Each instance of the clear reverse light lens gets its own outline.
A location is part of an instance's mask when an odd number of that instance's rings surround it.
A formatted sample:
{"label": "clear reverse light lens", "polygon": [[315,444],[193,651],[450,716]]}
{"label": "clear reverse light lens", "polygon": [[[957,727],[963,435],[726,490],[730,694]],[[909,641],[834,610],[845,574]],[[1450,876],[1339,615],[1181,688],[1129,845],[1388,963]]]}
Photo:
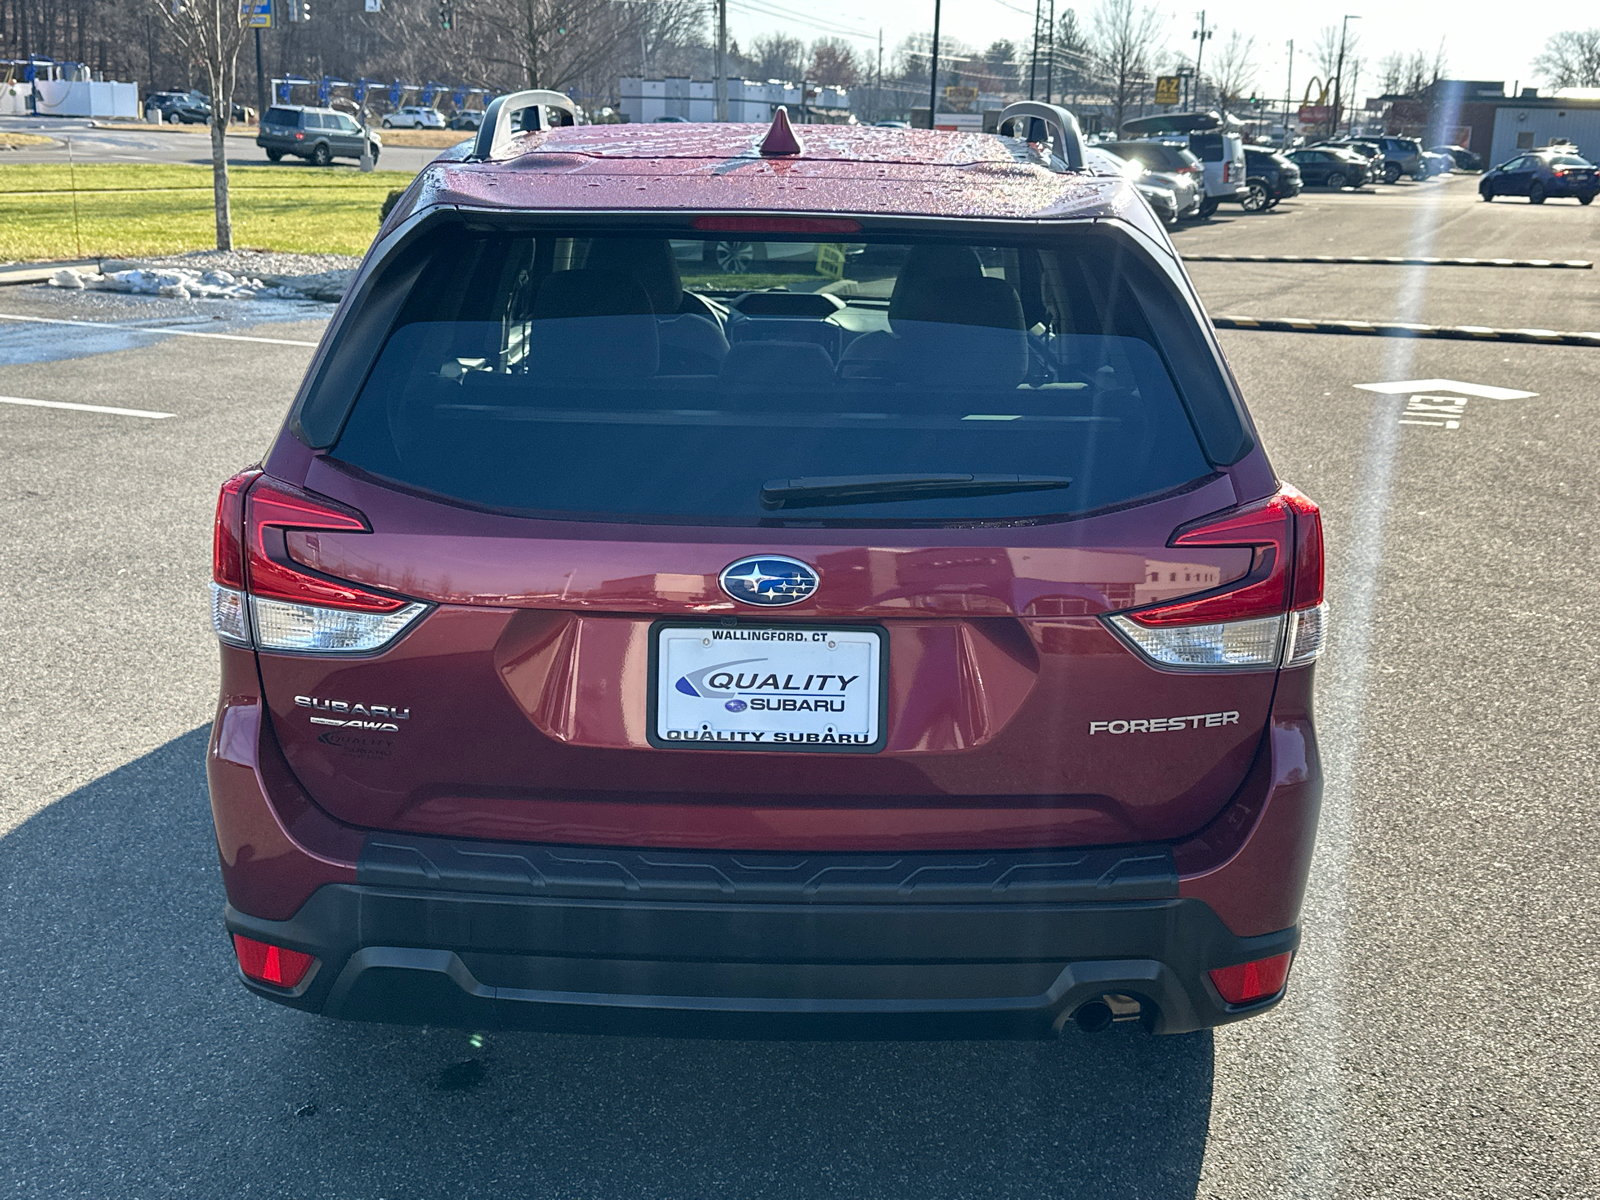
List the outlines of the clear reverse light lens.
{"label": "clear reverse light lens", "polygon": [[1282,614],[1269,617],[1213,623],[1148,627],[1120,614],[1107,618],[1123,636],[1148,658],[1164,666],[1199,669],[1252,669],[1273,668],[1278,665],[1284,642],[1285,618]]}
{"label": "clear reverse light lens", "polygon": [[396,637],[429,609],[428,604],[412,603],[392,612],[372,613],[250,597],[250,612],[258,649],[297,652],[330,653],[367,653],[380,649]]}
{"label": "clear reverse light lens", "polygon": [[243,647],[251,646],[244,596],[240,591],[213,583],[211,585],[211,614],[214,630],[221,641],[228,644]]}
{"label": "clear reverse light lens", "polygon": [[1327,619],[1327,606],[1325,602],[1314,607],[1296,611],[1289,615],[1288,650],[1284,663],[1284,667],[1296,667],[1312,663],[1322,654],[1326,641]]}

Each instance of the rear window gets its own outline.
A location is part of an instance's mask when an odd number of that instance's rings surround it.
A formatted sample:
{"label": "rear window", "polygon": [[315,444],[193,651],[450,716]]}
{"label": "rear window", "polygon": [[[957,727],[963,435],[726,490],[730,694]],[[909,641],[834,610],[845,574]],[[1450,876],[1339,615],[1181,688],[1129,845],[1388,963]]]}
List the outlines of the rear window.
{"label": "rear window", "polygon": [[294,127],[298,127],[300,114],[298,110],[274,107],[267,110],[263,123]]}
{"label": "rear window", "polygon": [[1208,162],[1218,162],[1224,159],[1224,142],[1221,134],[1211,133],[1195,133],[1190,136],[1190,150],[1202,160]]}
{"label": "rear window", "polygon": [[1551,159],[1552,165],[1558,166],[1587,167],[1594,165],[1586,159],[1572,154],[1564,154],[1555,156]]}
{"label": "rear window", "polygon": [[712,524],[940,523],[1048,519],[1104,508],[1182,487],[1213,472],[1175,380],[1203,394],[1213,413],[1232,403],[1190,312],[1139,256],[1109,236],[1058,237],[1052,246],[895,240],[744,240],[727,236],[645,237],[583,232],[472,234],[457,229],[436,238],[329,455],[358,470],[471,505],[554,518]]}

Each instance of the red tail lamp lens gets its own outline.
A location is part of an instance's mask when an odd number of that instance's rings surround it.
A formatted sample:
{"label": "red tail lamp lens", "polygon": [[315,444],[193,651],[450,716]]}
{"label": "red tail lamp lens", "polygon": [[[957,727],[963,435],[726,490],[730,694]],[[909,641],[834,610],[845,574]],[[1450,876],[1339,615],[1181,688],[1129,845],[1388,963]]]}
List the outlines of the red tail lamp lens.
{"label": "red tail lamp lens", "polygon": [[1256,551],[1251,570],[1220,593],[1191,600],[1182,599],[1129,613],[1133,619],[1146,626],[1184,625],[1258,618],[1319,604],[1323,595],[1323,543],[1319,510],[1314,502],[1289,485],[1265,500],[1200,519],[1180,529],[1170,541],[1171,546],[1241,546]]}
{"label": "red tail lamp lens", "polygon": [[1234,1005],[1249,1003],[1275,995],[1285,987],[1293,954],[1286,952],[1267,958],[1209,971],[1212,982],[1225,1001]]}
{"label": "red tail lamp lens", "polygon": [[247,977],[255,981],[285,988],[293,988],[300,983],[316,960],[312,955],[266,943],[235,934],[233,939],[240,968]]}
{"label": "red tail lamp lens", "polygon": [[255,597],[376,613],[393,612],[405,606],[405,601],[297,568],[288,556],[281,531],[290,529],[365,532],[370,528],[361,514],[325,497],[318,496],[265,477],[250,490],[246,507],[247,531],[245,551],[248,559],[249,590]]}
{"label": "red tail lamp lens", "polygon": [[694,218],[693,227],[699,231],[737,233],[784,233],[847,234],[860,232],[861,226],[858,221],[847,218],[812,217],[722,216],[703,216]]}
{"label": "red tail lamp lens", "polygon": [[256,468],[237,473],[223,484],[219,493],[214,526],[214,581],[220,585],[238,590],[244,590],[243,513],[244,495],[249,486],[262,473]]}

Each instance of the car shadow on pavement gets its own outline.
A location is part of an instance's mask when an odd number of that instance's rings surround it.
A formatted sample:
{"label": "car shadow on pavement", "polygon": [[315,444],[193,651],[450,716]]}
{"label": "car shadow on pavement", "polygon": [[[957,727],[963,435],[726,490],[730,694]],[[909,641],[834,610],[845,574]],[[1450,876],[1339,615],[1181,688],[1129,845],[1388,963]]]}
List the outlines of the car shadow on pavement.
{"label": "car shadow on pavement", "polygon": [[1049,1042],[752,1042],[463,1031],[337,1023],[260,1002],[239,986],[221,922],[222,895],[202,768],[206,730],[200,727],[71,793],[0,839],[0,1096],[0,1123],[14,1152],[0,1155],[0,1195],[121,1197],[174,1195],[399,1197],[1005,1196],[1187,1198],[1196,1195],[1211,1107],[1213,1045],[1210,1033],[1160,1038],[1125,1029]]}

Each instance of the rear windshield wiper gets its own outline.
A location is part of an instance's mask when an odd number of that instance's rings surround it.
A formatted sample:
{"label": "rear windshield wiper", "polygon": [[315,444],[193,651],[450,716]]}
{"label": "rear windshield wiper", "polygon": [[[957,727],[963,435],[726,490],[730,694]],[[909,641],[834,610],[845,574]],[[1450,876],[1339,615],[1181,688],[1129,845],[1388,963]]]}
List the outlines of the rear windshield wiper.
{"label": "rear windshield wiper", "polygon": [[762,488],[759,499],[763,508],[771,510],[865,503],[881,503],[928,498],[954,498],[1061,489],[1071,486],[1071,478],[1059,476],[1004,474],[898,474],[807,477],[767,481]]}

